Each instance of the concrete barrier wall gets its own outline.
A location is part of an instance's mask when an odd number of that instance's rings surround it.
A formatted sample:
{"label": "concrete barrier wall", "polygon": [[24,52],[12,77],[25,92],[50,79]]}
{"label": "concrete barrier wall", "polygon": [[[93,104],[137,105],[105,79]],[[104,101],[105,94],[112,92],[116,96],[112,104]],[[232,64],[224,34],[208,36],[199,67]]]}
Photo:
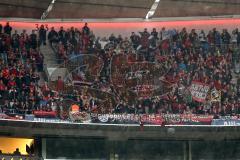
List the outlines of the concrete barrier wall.
{"label": "concrete barrier wall", "polygon": [[137,125],[120,125],[88,124],[43,122],[21,121],[16,121],[0,120],[0,136],[34,138],[40,140],[42,140],[39,146],[42,146],[36,150],[41,150],[41,155],[46,159],[58,159],[59,157],[66,157],[66,159],[110,159],[117,154],[120,160],[144,160],[148,159],[157,160],[161,159],[172,160],[238,160],[240,151],[240,145],[239,141],[240,137],[240,127],[232,126],[164,126],[143,126],[143,128]]}
{"label": "concrete barrier wall", "polygon": [[141,139],[154,139],[177,140],[233,140],[240,139],[240,127],[234,126],[170,126],[149,126],[145,125],[143,128],[138,125],[126,125],[114,124],[116,125],[108,124],[95,124],[91,123],[85,124],[73,123],[43,122],[21,121],[14,121],[0,120],[0,136],[23,137],[35,138],[36,137],[50,137],[48,136],[57,137],[84,137],[101,138],[105,138],[115,140],[125,140],[134,138]]}

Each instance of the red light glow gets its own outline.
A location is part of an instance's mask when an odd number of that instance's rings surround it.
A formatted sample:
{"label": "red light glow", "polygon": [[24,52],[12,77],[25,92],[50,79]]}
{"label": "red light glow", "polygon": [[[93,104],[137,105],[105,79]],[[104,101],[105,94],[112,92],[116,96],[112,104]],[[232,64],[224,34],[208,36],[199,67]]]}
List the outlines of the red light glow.
{"label": "red light glow", "polygon": [[[216,20],[204,20],[172,21],[150,22],[90,22],[88,23],[89,27],[93,30],[96,35],[101,36],[107,36],[111,34],[112,33],[119,34],[128,35],[133,31],[142,31],[144,28],[148,28],[150,30],[153,28],[157,28],[157,30],[159,30],[163,27],[170,29],[174,28],[179,29],[183,29],[181,28],[186,27],[187,29],[191,29],[193,28],[197,30],[202,30],[200,29],[209,30],[213,28],[221,29],[226,28],[230,30],[234,29],[240,26],[240,19],[218,19]],[[35,29],[37,24],[42,25],[40,24],[48,25],[48,27],[52,27],[54,26],[57,30],[58,29],[62,26],[65,28],[69,28],[73,26],[75,28],[82,28],[84,24],[84,22],[42,22],[40,23],[32,21],[33,22],[27,22],[11,21],[10,24],[14,29],[16,29],[20,30],[25,29],[29,32],[33,29]],[[6,21],[0,21],[1,25],[5,25]]]}

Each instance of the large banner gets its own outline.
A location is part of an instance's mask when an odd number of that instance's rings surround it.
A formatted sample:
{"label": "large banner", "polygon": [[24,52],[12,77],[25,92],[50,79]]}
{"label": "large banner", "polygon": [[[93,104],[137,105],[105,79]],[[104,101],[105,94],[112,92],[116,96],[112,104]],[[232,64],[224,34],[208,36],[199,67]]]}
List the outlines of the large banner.
{"label": "large banner", "polygon": [[240,126],[240,119],[215,119],[212,121],[212,125],[216,125],[227,126]]}
{"label": "large banner", "polygon": [[99,123],[118,124],[141,124],[139,123],[147,124],[158,125],[162,125],[163,123],[163,121],[162,116],[158,115],[147,115],[141,114],[143,115],[131,114],[91,114],[91,115],[86,113],[80,112],[73,112],[75,113],[70,112],[70,117],[72,121],[89,122],[95,123]]}
{"label": "large banner", "polygon": [[168,70],[164,69],[164,65],[161,63],[149,62],[141,60],[141,56],[138,54],[119,54],[113,56],[111,60],[111,83],[116,91],[117,95],[122,99],[123,99],[129,103],[133,103],[140,99],[150,98],[163,95],[172,91],[172,86],[166,84],[159,79],[166,74]]}
{"label": "large banner", "polygon": [[210,88],[208,84],[198,82],[194,81],[193,81],[190,87],[190,91],[193,99],[198,102],[205,102],[207,96]]}
{"label": "large banner", "polygon": [[162,115],[164,122],[166,125],[211,125],[213,118],[213,116],[211,115],[203,115],[187,114],[166,114]]}
{"label": "large banner", "polygon": [[71,113],[70,111],[70,116],[72,121],[76,122],[77,121],[83,122],[85,121],[94,123],[98,123],[119,124],[141,124],[139,123],[154,125],[211,125],[213,119],[213,115],[205,115],[185,114],[154,114],[150,115],[142,114],[90,114],[78,112]]}

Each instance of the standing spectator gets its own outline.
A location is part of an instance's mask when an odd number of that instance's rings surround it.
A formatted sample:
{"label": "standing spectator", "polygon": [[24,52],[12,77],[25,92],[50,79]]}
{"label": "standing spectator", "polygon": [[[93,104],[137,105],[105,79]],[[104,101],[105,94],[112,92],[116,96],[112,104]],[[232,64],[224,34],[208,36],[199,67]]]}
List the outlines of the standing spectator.
{"label": "standing spectator", "polygon": [[162,29],[162,31],[161,29],[159,36],[160,34],[160,40],[166,40],[168,37],[168,33],[165,28],[164,26]]}
{"label": "standing spectator", "polygon": [[23,42],[25,42],[22,44],[26,43],[26,42],[28,38],[28,33],[27,35],[26,30],[23,30],[21,34]]}
{"label": "standing spectator", "polygon": [[137,48],[140,44],[140,37],[133,32],[132,31],[132,35],[130,37],[131,41],[133,45],[133,48],[136,49],[137,49]]}
{"label": "standing spectator", "polygon": [[206,40],[206,38],[204,30],[201,30],[200,35],[199,33],[199,38],[200,42],[205,42]]}
{"label": "standing spectator", "polygon": [[21,154],[18,147],[17,149],[16,147],[16,149],[13,154],[18,156],[22,155]]}
{"label": "standing spectator", "polygon": [[118,35],[117,39],[116,37],[116,43],[118,44],[122,44],[120,43],[124,40],[123,39],[121,35]]}
{"label": "standing spectator", "polygon": [[19,48],[19,39],[20,37],[16,29],[15,32],[12,36],[12,46],[14,50],[15,52],[17,48],[18,50]]}
{"label": "standing spectator", "polygon": [[158,31],[157,33],[156,28],[153,28],[152,33],[151,31],[151,35],[155,38],[153,39],[158,40]]}
{"label": "standing spectator", "polygon": [[32,34],[30,36],[30,44],[31,48],[36,49],[37,47],[37,36],[34,29],[33,31],[32,29]]}
{"label": "standing spectator", "polygon": [[61,41],[62,43],[60,44],[66,45],[67,41],[67,34],[63,27],[60,27],[60,31],[58,33],[60,43]]}
{"label": "standing spectator", "polygon": [[180,33],[180,38],[183,43],[185,43],[185,41],[186,41],[188,37],[188,33],[186,28],[184,27]]}
{"label": "standing spectator", "polygon": [[142,48],[146,49],[147,47],[148,49],[149,43],[149,39],[148,39],[150,35],[148,31],[147,32],[147,28],[145,28],[143,32],[139,32],[141,36],[141,42]]}
{"label": "standing spectator", "polygon": [[227,49],[230,42],[231,37],[227,30],[228,29],[224,29],[222,35],[221,35],[224,46],[224,49]]}
{"label": "standing spectator", "polygon": [[52,46],[52,43],[57,43],[58,41],[58,34],[55,30],[54,27],[52,27],[50,32],[48,34],[48,39],[51,46]]}
{"label": "standing spectator", "polygon": [[11,36],[12,27],[8,24],[10,23],[8,21],[4,27],[4,33],[10,35]]}
{"label": "standing spectator", "polygon": [[109,37],[109,41],[113,43],[115,43],[116,39],[115,35],[112,33]]}
{"label": "standing spectator", "polygon": [[4,39],[0,37],[0,53],[1,57],[5,64],[7,64],[7,52],[8,48],[6,42],[5,40],[4,42]]}
{"label": "standing spectator", "polygon": [[214,42],[215,38],[212,31],[210,30],[208,33],[207,38],[207,42],[210,43],[208,44],[212,46],[215,42],[215,40]]}
{"label": "standing spectator", "polygon": [[46,35],[48,28],[47,26],[45,30],[44,24],[43,26],[42,24],[39,29],[38,27],[39,35],[39,46],[43,45],[41,44],[46,45]]}
{"label": "standing spectator", "polygon": [[90,34],[90,30],[88,26],[88,23],[85,23],[84,27],[82,29],[83,34],[85,35],[89,35]]}
{"label": "standing spectator", "polygon": [[237,30],[233,30],[232,33],[231,39],[232,38],[231,40],[234,45],[238,44],[237,43],[237,39],[238,35]]}
{"label": "standing spectator", "polygon": [[158,41],[158,31],[157,33],[156,28],[153,28],[152,33],[151,31],[151,36],[153,36],[153,38],[151,38],[150,44],[152,45],[150,46],[156,47],[157,39]]}
{"label": "standing spectator", "polygon": [[214,49],[216,50],[216,46],[218,48],[220,48],[222,44],[225,44],[223,40],[223,36],[222,38],[220,32],[215,30],[213,33],[214,37],[214,42],[215,44],[214,48],[215,47]]}
{"label": "standing spectator", "polygon": [[196,32],[195,33],[195,29],[192,29],[190,34],[189,35],[189,39],[190,39],[192,44],[193,44],[194,47],[196,42],[197,42],[198,38],[198,36]]}

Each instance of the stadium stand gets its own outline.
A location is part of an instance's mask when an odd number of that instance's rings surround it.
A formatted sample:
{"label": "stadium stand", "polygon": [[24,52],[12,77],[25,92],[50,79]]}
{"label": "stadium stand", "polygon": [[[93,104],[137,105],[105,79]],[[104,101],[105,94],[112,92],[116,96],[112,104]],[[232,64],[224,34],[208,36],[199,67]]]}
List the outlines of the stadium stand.
{"label": "stadium stand", "polygon": [[[234,69],[239,63],[240,32],[236,29],[230,32],[226,29],[219,31],[214,28],[207,33],[203,30],[199,31],[193,29],[189,32],[184,28],[181,30],[162,28],[159,32],[154,28],[151,32],[146,29],[138,33],[133,32],[129,37],[116,36],[113,34],[106,38],[95,37],[94,32],[89,28],[87,22],[80,30],[73,27],[65,29],[62,26],[58,32],[52,27],[48,32],[48,28],[42,25],[28,35],[24,29],[20,34],[12,29],[8,22],[6,25],[0,28],[1,34],[0,46],[1,58],[1,73],[0,77],[1,101],[1,112],[6,114],[12,117],[23,118],[25,114],[33,114],[37,117],[61,117],[58,112],[70,107],[69,103],[63,103],[67,99],[73,102],[70,104],[76,103],[80,106],[78,110],[90,113],[113,113],[120,114],[124,113],[137,114],[185,114],[212,115],[216,118],[227,115],[236,116],[240,113],[240,79]],[[39,48],[41,45],[50,45],[56,54],[56,62],[70,70],[77,66],[71,66],[73,59],[77,57],[83,61],[84,65],[88,64],[88,69],[73,71],[71,77],[71,81],[76,81],[81,83],[81,87],[86,85],[88,89],[84,94],[84,89],[75,90],[70,94],[66,94],[69,77],[60,77],[55,81],[46,82],[40,85],[39,82],[40,78],[39,73],[43,71],[44,57]],[[95,89],[102,93],[107,93],[113,95],[113,101],[106,103],[102,103],[92,89]],[[161,88],[159,92],[155,92],[157,86]],[[145,64],[146,68],[140,66],[141,63]],[[136,97],[133,102],[131,94]],[[158,63],[160,70],[155,69]],[[131,81],[138,78],[137,82]],[[81,66],[80,61],[76,65]],[[165,85],[168,89],[163,89]],[[134,69],[135,63],[137,69]]]}
{"label": "stadium stand", "polygon": [[[141,100],[134,104],[133,108],[127,104],[118,104],[114,111],[122,113],[129,111],[135,113],[191,113],[202,114],[225,115],[234,115],[239,114],[239,79],[234,72],[236,64],[239,64],[239,53],[240,35],[238,29],[229,32],[225,29],[221,32],[214,28],[207,33],[203,29],[197,33],[194,28],[189,32],[184,28],[180,31],[173,29],[168,30],[164,28],[159,32],[154,29],[150,33],[146,29],[138,34],[134,33],[128,37],[122,38],[120,34],[117,38],[112,34],[108,39],[94,38],[93,32],[89,32],[89,27],[86,34],[83,27],[82,31],[72,28],[66,32],[62,27],[59,33],[55,32],[54,37],[49,34],[49,41],[53,39],[58,42],[55,48],[58,58],[65,61],[73,56],[81,54],[94,54],[103,57],[104,66],[108,65],[111,58],[120,55],[126,55],[129,59],[134,55],[133,61],[138,62],[155,62],[163,64],[164,69],[169,71],[163,76],[163,80],[174,86],[172,91],[168,95],[157,101],[152,101],[149,97]],[[205,93],[200,94],[193,96],[194,89],[201,90],[201,87],[206,89]],[[109,79],[111,73],[105,70],[101,72],[108,73],[99,79]],[[65,32],[65,37],[61,35]]]}

